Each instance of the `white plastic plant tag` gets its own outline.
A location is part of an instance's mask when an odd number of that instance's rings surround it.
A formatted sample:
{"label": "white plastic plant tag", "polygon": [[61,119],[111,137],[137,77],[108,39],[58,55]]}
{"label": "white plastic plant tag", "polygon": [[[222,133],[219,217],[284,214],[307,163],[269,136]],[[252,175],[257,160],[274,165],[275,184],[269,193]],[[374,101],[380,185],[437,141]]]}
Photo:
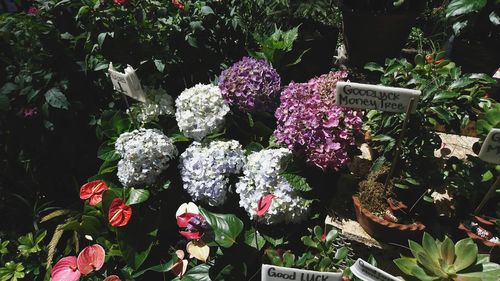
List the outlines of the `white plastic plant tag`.
{"label": "white plastic plant tag", "polygon": [[488,134],[483,144],[479,153],[478,157],[484,161],[487,162],[495,164],[500,164],[500,129],[492,129]]}
{"label": "white plastic plant tag", "polygon": [[134,69],[129,65],[125,68],[124,73],[119,73],[113,66],[110,62],[108,70],[115,90],[120,92],[130,97],[142,102],[146,102],[146,95],[141,86],[141,84]]}
{"label": "white plastic plant tag", "polygon": [[365,109],[372,109],[391,112],[401,113],[406,112],[412,97],[415,101],[411,110],[412,113],[416,111],[417,106],[421,93],[420,91],[401,88],[383,86],[348,82],[338,82],[336,86],[336,104],[343,107]]}
{"label": "white plastic plant tag", "polygon": [[357,277],[364,281],[401,281],[401,280],[374,266],[367,262],[363,260],[358,258],[358,260],[350,268],[351,272]]}
{"label": "white plastic plant tag", "polygon": [[319,272],[315,271],[305,270],[290,268],[276,266],[263,264],[262,266],[261,279],[263,281],[287,281],[291,280],[304,281],[340,281],[343,274],[339,273]]}

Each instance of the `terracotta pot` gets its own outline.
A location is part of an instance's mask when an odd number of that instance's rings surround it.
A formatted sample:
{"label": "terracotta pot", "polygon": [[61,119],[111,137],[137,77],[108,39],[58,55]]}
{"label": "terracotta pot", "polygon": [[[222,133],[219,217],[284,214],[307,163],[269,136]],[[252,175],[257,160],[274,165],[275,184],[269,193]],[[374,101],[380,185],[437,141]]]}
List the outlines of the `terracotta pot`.
{"label": "terracotta pot", "polygon": [[349,64],[353,66],[362,67],[369,62],[373,62],[384,63],[386,58],[390,58],[399,57],[402,49],[409,35],[409,33],[416,20],[416,14],[401,14],[377,15],[367,12],[355,12],[347,10],[342,10],[343,20],[344,41],[348,55]]}
{"label": "terracotta pot", "polygon": [[364,230],[374,238],[381,241],[390,242],[405,242],[409,239],[415,240],[419,240],[422,236],[425,226],[419,223],[409,224],[400,224],[387,221],[375,215],[363,207],[357,195],[352,197],[355,209],[357,221],[362,226]]}
{"label": "terracotta pot", "polygon": [[[499,247],[500,249],[500,243],[495,243],[487,240],[479,236],[466,226],[462,223],[461,222],[458,228],[458,229],[464,231],[469,237],[475,241],[484,245],[484,246],[492,248],[493,247]],[[484,226],[494,227],[496,219],[490,217],[482,216],[484,217],[474,216],[475,220]]]}

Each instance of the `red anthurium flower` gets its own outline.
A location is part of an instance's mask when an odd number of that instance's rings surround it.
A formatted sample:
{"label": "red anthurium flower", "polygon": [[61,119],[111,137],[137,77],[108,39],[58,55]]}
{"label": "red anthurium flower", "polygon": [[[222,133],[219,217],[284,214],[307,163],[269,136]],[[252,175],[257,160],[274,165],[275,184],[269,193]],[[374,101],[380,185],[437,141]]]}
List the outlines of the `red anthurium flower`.
{"label": "red anthurium flower", "polygon": [[107,277],[102,281],[121,281],[121,279],[116,275],[111,275]]}
{"label": "red anthurium flower", "polygon": [[81,186],[80,193],[80,198],[83,200],[90,199],[88,203],[92,206],[94,206],[102,201],[102,195],[104,191],[108,189],[108,187],[104,181],[100,180],[96,180],[85,184]]}
{"label": "red anthurium flower", "polygon": [[433,56],[430,54],[429,54],[425,56],[426,62],[428,63],[432,63],[433,59]]}
{"label": "red anthurium flower", "polygon": [[52,269],[51,274],[51,281],[76,281],[80,279],[81,273],[78,269],[77,264],[77,257],[73,256],[68,256],[61,259],[56,263]]}
{"label": "red anthurium flower", "polygon": [[126,4],[128,1],[129,0],[114,0],[114,3],[120,5]]}
{"label": "red anthurium flower", "polygon": [[437,65],[441,64],[444,60],[445,59],[440,59],[436,61],[435,62],[436,66]]}
{"label": "red anthurium flower", "polygon": [[124,203],[121,199],[117,198],[115,198],[112,202],[109,209],[108,216],[109,223],[113,226],[118,227],[127,225],[132,215],[132,208]]}
{"label": "red anthurium flower", "polygon": [[81,273],[85,275],[97,270],[101,269],[104,263],[105,255],[105,251],[103,247],[98,244],[93,244],[95,245],[88,246],[83,249],[78,256],[77,261],[78,269]]}
{"label": "red anthurium flower", "polygon": [[257,216],[260,217],[264,216],[267,212],[271,205],[274,196],[273,194],[269,194],[264,196],[259,200],[258,206],[256,209]]}
{"label": "red anthurium flower", "polygon": [[180,250],[178,250],[177,249],[176,254],[179,260],[173,265],[170,269],[176,276],[181,277],[184,275],[187,269],[188,261],[184,259],[185,253],[184,255],[184,251]]}
{"label": "red anthurium flower", "polygon": [[180,10],[184,10],[185,8],[184,4],[179,0],[173,0],[171,1],[174,6]]}
{"label": "red anthurium flower", "polygon": [[180,206],[176,213],[177,225],[185,230],[178,232],[186,238],[190,240],[196,240],[202,238],[205,232],[208,228],[208,226],[205,218],[201,215],[199,213],[198,207],[192,203],[185,203]]}
{"label": "red anthurium flower", "polygon": [[199,215],[200,214],[189,213],[185,213],[177,217],[177,225],[182,228],[188,227],[190,219]]}
{"label": "red anthurium flower", "polygon": [[326,241],[326,236],[325,232],[323,232],[321,237],[321,241]]}

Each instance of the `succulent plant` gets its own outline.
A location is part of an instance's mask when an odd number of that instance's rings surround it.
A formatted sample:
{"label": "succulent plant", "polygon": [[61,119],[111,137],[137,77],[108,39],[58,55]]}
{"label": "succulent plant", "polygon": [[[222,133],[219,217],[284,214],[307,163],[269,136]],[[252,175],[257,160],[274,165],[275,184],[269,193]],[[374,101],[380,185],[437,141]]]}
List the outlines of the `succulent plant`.
{"label": "succulent plant", "polygon": [[478,247],[471,238],[463,239],[454,244],[452,240],[447,237],[442,241],[434,239],[431,235],[424,233],[422,243],[422,245],[410,240],[408,245],[414,257],[402,257],[395,260],[394,261],[401,271],[408,275],[415,277],[419,280],[444,280],[467,281],[498,281],[500,274],[500,265],[491,262],[488,254],[478,254]]}

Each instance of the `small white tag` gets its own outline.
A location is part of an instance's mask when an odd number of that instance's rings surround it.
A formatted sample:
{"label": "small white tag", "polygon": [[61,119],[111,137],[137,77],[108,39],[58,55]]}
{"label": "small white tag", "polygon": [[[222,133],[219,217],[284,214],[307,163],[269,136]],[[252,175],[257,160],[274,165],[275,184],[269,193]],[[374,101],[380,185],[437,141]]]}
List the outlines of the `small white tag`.
{"label": "small white tag", "polygon": [[376,267],[373,266],[369,263],[359,258],[355,263],[355,264],[350,267],[351,272],[357,277],[364,281],[401,281],[401,280]]}
{"label": "small white tag", "polygon": [[365,109],[374,109],[384,111],[400,113],[406,112],[412,97],[415,101],[411,110],[412,113],[416,111],[417,106],[421,93],[420,91],[401,88],[364,84],[347,82],[337,82],[336,89],[336,104],[343,107]]}
{"label": "small white tag", "polygon": [[134,69],[129,65],[124,69],[125,73],[121,73],[116,70],[110,62],[108,70],[115,90],[124,94],[130,97],[142,102],[146,102],[146,95],[142,89],[141,84],[136,74]]}
{"label": "small white tag", "polygon": [[492,129],[489,133],[484,142],[479,153],[478,157],[484,161],[487,162],[495,164],[500,164],[500,129]]}
{"label": "small white tag", "polygon": [[288,281],[292,280],[303,281],[340,281],[342,277],[342,273],[337,273],[321,272],[306,270],[296,269],[263,264],[262,266],[261,279],[263,281]]}

